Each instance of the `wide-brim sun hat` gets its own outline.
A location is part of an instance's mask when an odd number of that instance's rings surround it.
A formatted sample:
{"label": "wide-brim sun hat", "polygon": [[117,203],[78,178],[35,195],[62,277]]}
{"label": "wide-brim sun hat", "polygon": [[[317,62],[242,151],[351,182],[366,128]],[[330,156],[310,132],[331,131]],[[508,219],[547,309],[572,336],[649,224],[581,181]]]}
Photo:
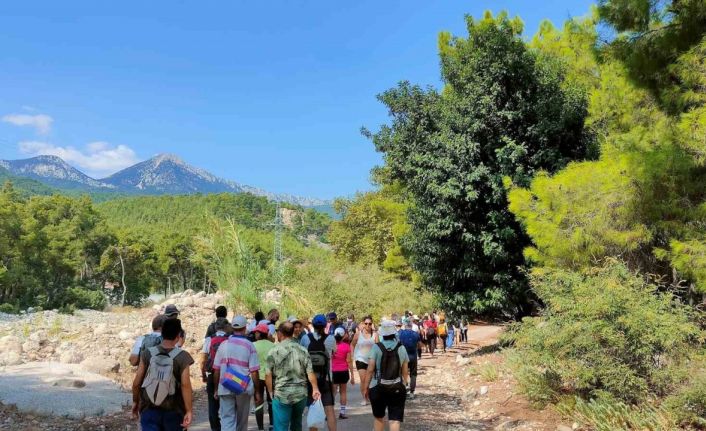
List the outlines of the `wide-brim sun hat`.
{"label": "wide-brim sun hat", "polygon": [[389,320],[384,320],[381,324],[378,330],[379,335],[383,337],[386,336],[393,335],[397,333],[397,325],[395,321]]}

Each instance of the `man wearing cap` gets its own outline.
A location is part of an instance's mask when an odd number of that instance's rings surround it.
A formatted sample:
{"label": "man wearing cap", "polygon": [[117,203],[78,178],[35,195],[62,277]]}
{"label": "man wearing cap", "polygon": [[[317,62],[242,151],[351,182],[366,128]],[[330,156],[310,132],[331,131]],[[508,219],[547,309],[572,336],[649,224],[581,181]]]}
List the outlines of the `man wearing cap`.
{"label": "man wearing cap", "polygon": [[326,328],[326,333],[332,337],[334,336],[334,332],[338,327],[342,327],[342,323],[338,322],[337,314],[335,312],[331,312],[326,316],[328,320],[328,324]]}
{"label": "man wearing cap", "polygon": [[202,381],[206,382],[206,386],[208,402],[208,414],[211,431],[221,431],[221,425],[219,415],[219,400],[215,397],[217,389],[217,382],[215,382],[213,365],[217,351],[221,344],[228,339],[229,321],[224,317],[219,317],[213,323],[214,333],[204,339],[204,342],[201,355],[201,367]]}
{"label": "man wearing cap", "polygon": [[168,319],[174,319],[179,317],[179,311],[175,304],[170,304],[166,306],[163,315]]}
{"label": "man wearing cap", "polygon": [[214,374],[214,381],[221,382],[220,375],[230,368],[242,375],[250,375],[250,381],[246,391],[237,395],[219,383],[217,394],[220,404],[219,411],[222,429],[226,431],[247,431],[250,408],[250,397],[254,395],[256,404],[260,404],[259,387],[260,383],[259,374],[260,366],[256,348],[246,337],[247,318],[240,315],[234,318],[232,322],[233,334],[229,339],[221,344],[218,350],[213,364]]}
{"label": "man wearing cap", "polygon": [[312,387],[312,398],[317,401],[321,397],[309,354],[293,337],[294,331],[294,326],[290,321],[280,324],[277,333],[279,342],[270,351],[266,359],[267,365],[266,384],[269,392],[273,394],[273,418],[275,422],[275,430],[292,431],[302,431],[302,416],[307,403],[307,381]]}
{"label": "man wearing cap", "polygon": [[404,328],[398,332],[398,338],[406,350],[409,358],[409,363],[408,367],[410,379],[409,390],[409,399],[413,399],[415,396],[418,362],[417,356],[418,350],[421,346],[421,339],[418,333],[412,329],[413,322],[408,318],[403,319],[404,324]]}
{"label": "man wearing cap", "polygon": [[[409,360],[406,349],[397,340],[396,322],[387,320],[382,322],[378,332],[382,339],[380,343],[374,345],[370,352],[367,371],[364,382],[362,382],[365,397],[370,401],[374,418],[374,431],[384,431],[385,415],[387,410],[390,431],[399,431],[403,420],[406,397],[406,392],[404,388],[409,380],[408,366]],[[378,374],[389,371],[380,369],[383,355],[382,347],[388,351],[397,351],[400,366],[399,375],[399,388],[394,392],[380,389],[378,382]]]}
{"label": "man wearing cap", "polygon": [[[259,430],[264,430],[264,398],[266,387],[264,379],[267,373],[267,364],[266,360],[270,350],[274,347],[274,343],[269,338],[269,330],[268,325],[263,323],[256,326],[253,330],[255,340],[254,345],[257,351],[260,367],[260,385],[258,389],[260,398],[260,402],[257,406],[256,413],[256,419]],[[267,410],[269,415],[270,431],[274,425],[273,418],[271,395],[267,390]]]}
{"label": "man wearing cap", "polygon": [[[320,314],[315,316],[312,320],[313,331],[302,338],[301,345],[309,352],[310,356],[315,355],[314,351],[318,352],[322,343],[327,359],[327,369],[323,371],[316,368],[316,362],[313,361],[315,374],[317,374],[318,386],[321,396],[321,400],[325,410],[327,419],[327,426],[330,431],[336,431],[336,418],[334,408],[333,378],[331,368],[331,359],[336,349],[336,342],[334,336],[329,336],[326,332],[326,316]],[[309,404],[313,403],[313,399],[309,398]]]}

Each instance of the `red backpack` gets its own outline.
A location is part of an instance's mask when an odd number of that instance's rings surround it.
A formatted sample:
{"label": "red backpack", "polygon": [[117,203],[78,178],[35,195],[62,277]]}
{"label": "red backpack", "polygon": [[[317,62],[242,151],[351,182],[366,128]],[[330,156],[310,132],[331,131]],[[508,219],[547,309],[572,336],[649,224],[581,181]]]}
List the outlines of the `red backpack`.
{"label": "red backpack", "polygon": [[213,366],[217,351],[218,351],[219,346],[230,337],[223,335],[225,336],[217,336],[211,337],[210,342],[209,351],[206,368],[208,372],[213,372]]}

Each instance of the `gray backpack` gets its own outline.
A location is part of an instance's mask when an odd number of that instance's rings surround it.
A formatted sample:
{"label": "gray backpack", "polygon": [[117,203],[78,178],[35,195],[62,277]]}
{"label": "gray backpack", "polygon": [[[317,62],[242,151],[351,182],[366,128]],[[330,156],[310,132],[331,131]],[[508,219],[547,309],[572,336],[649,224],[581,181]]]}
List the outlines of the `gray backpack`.
{"label": "gray backpack", "polygon": [[161,353],[157,347],[149,347],[149,351],[151,356],[149,365],[142,387],[145,391],[151,403],[155,406],[160,406],[168,396],[174,395],[176,391],[177,381],[174,375],[174,360],[177,355],[181,353],[181,349],[177,346],[167,354]]}

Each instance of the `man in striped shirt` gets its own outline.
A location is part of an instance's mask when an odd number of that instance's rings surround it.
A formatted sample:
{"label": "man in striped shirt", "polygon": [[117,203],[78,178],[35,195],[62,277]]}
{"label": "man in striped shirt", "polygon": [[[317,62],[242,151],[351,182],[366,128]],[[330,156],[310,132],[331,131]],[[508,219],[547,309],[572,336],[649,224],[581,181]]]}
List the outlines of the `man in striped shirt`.
{"label": "man in striped shirt", "polygon": [[[247,319],[243,316],[237,316],[232,320],[233,335],[226,341],[221,344],[216,354],[213,366],[214,372],[214,380],[219,382],[217,396],[220,401],[219,415],[220,415],[222,431],[247,431],[250,408],[250,397],[254,395],[256,404],[260,403],[258,387],[260,383],[259,372],[260,367],[256,348],[246,337]],[[242,375],[250,374],[251,378],[247,390],[241,394],[236,395],[221,384],[220,374],[225,371],[228,366]]]}

